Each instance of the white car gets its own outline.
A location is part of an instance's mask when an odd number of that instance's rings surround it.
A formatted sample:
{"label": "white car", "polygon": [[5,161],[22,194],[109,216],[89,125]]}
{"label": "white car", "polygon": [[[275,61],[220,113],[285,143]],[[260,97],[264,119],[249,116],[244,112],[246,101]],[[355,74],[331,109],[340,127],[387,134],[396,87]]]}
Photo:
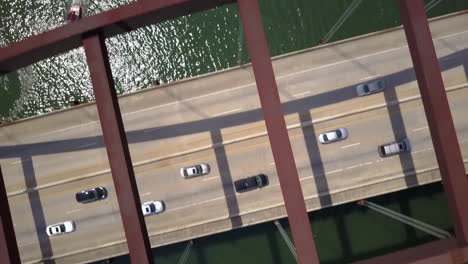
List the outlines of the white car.
{"label": "white car", "polygon": [[346,139],[348,135],[348,132],[346,128],[340,128],[335,130],[326,132],[319,135],[319,140],[322,144],[326,144],[337,141]]}
{"label": "white car", "polygon": [[207,174],[210,172],[210,166],[207,164],[201,163],[203,164],[194,165],[189,167],[181,168],[180,171],[180,175],[185,179],[199,176]]}
{"label": "white car", "polygon": [[411,147],[409,139],[403,139],[403,140],[386,144],[379,146],[378,149],[379,155],[382,157],[387,157],[389,156],[396,155],[403,152],[409,152],[411,151]]}
{"label": "white car", "polygon": [[142,204],[142,211],[144,216],[148,216],[161,213],[165,211],[165,205],[163,201],[150,201]]}
{"label": "white car", "polygon": [[62,235],[68,233],[74,232],[76,228],[75,225],[76,224],[72,221],[64,221],[66,222],[59,223],[52,225],[47,226],[46,231],[48,235],[49,236],[53,236]]}

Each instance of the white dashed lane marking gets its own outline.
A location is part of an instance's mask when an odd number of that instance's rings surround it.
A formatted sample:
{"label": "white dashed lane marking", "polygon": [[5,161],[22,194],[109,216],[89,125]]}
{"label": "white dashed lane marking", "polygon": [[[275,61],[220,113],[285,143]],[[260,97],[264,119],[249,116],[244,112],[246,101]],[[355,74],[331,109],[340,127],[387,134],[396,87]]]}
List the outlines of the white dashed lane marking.
{"label": "white dashed lane marking", "polygon": [[356,143],[344,146],[340,147],[343,149],[351,147],[360,145],[360,142]]}
{"label": "white dashed lane marking", "polygon": [[428,129],[428,126],[424,126],[426,127],[422,127],[414,129],[411,131],[415,132],[423,130]]}
{"label": "white dashed lane marking", "polygon": [[77,212],[81,210],[81,208],[79,209],[77,209],[66,212],[66,214],[71,214],[69,213]]}
{"label": "white dashed lane marking", "polygon": [[207,181],[216,179],[219,177],[212,177],[210,178],[206,178],[201,181]]}

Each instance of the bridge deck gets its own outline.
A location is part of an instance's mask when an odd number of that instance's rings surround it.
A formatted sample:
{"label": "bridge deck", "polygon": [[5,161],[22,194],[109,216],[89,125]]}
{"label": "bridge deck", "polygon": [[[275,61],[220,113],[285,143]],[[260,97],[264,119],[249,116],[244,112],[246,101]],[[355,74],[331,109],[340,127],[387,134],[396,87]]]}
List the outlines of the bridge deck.
{"label": "bridge deck", "polygon": [[[440,180],[437,165],[403,29],[394,29],[274,58],[273,62],[294,153],[308,209],[313,210]],[[168,209],[165,213],[145,218],[153,247],[163,245],[283,217],[285,212],[261,111],[251,66],[240,67],[149,89],[119,98],[142,202],[163,199]],[[34,215],[42,213],[48,225],[69,219],[76,221],[77,231],[71,234],[50,239],[51,250],[59,263],[88,261],[126,253],[125,239],[95,105],[88,104],[57,112],[0,126],[0,157],[22,261],[26,263],[40,260],[43,249],[39,242],[47,238],[44,230],[36,230]],[[468,14],[462,13],[431,21],[431,27],[464,159],[468,163],[468,121],[465,116],[468,93],[468,33],[465,29]],[[269,187],[239,195],[232,189],[234,180],[264,172],[270,179]],[[383,159],[377,154],[377,145],[408,137],[412,145],[412,153]],[[91,204],[79,204],[73,199],[76,191],[104,185],[109,191],[109,199]],[[356,98],[355,85],[380,78],[386,83],[385,92],[366,97]],[[201,162],[210,163],[211,174],[186,181],[179,176],[179,168]],[[318,144],[316,134],[344,126],[350,134],[347,140],[327,145]]]}

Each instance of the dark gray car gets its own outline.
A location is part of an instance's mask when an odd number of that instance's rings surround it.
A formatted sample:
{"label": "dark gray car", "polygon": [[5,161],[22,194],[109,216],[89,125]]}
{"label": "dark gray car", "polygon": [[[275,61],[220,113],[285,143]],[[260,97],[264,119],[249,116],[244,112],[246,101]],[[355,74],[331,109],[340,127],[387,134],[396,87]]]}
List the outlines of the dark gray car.
{"label": "dark gray car", "polygon": [[356,86],[356,92],[358,96],[364,96],[368,95],[382,91],[385,87],[385,85],[383,81],[382,80],[378,80],[376,81],[375,81],[363,84]]}
{"label": "dark gray car", "polygon": [[267,176],[263,174],[259,174],[259,175],[249,177],[244,179],[238,180],[234,182],[236,192],[243,192],[258,188],[261,188],[267,185],[268,185],[268,178]]}
{"label": "dark gray car", "polygon": [[107,198],[108,193],[105,187],[98,187],[97,188],[86,190],[76,193],[76,198],[77,202],[83,203],[87,203]]}

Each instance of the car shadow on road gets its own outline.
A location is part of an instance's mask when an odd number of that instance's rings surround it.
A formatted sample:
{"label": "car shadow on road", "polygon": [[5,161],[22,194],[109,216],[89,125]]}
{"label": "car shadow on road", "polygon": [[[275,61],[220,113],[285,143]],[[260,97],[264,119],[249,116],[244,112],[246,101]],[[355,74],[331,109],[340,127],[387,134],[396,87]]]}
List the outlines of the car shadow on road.
{"label": "car shadow on road", "polygon": [[322,208],[332,205],[332,201],[329,192],[329,188],[327,179],[325,174],[325,170],[322,161],[320,151],[318,146],[317,137],[312,120],[311,113],[308,111],[299,115],[300,122],[307,150],[309,160],[312,171],[313,178],[315,182],[317,194]]}
{"label": "car shadow on road", "polygon": [[[28,191],[27,193],[30,206],[35,225],[36,231],[38,238],[42,256],[42,259],[47,259],[53,257],[53,252],[50,240],[46,233],[46,228],[47,226],[45,218],[44,212],[39,193],[38,191],[34,189],[37,185],[35,172],[31,156],[27,155],[21,157],[21,161],[23,172],[25,179],[25,186]],[[44,260],[43,263],[50,264],[56,263],[52,260]]]}
{"label": "car shadow on road", "polygon": [[220,129],[217,130],[210,130],[211,136],[212,144],[216,146],[212,149],[214,149],[216,161],[217,163],[223,189],[224,195],[228,209],[228,214],[233,228],[242,227],[242,220],[240,216],[239,204],[238,203],[230,169],[226,154],[225,145],[219,143],[223,142],[221,131]]}

